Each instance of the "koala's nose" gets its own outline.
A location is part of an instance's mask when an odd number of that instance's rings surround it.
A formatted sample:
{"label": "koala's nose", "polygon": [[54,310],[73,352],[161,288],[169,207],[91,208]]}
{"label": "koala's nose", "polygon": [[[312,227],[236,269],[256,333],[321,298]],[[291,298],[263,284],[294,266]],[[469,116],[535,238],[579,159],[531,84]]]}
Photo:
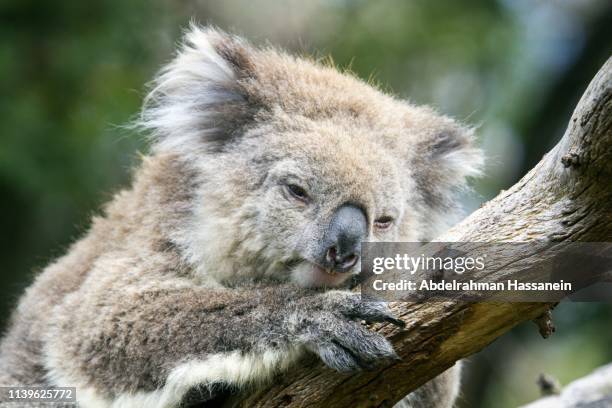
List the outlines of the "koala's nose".
{"label": "koala's nose", "polygon": [[339,272],[347,272],[359,261],[361,242],[366,236],[367,232],[367,221],[364,212],[359,208],[352,205],[345,205],[336,210],[329,225],[323,240],[323,246],[324,254],[321,262],[323,267]]}

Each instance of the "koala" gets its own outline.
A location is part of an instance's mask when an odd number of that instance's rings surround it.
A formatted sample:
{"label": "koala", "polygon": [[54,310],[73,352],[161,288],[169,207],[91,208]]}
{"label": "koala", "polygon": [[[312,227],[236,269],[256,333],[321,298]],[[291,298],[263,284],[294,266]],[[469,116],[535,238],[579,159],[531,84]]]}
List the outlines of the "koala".
{"label": "koala", "polygon": [[[309,354],[318,356],[328,367],[343,372],[371,368],[397,358],[392,346],[382,335],[369,331],[361,320],[403,325],[383,303],[367,302],[349,289],[360,268],[361,241],[428,241],[447,226],[458,209],[456,192],[481,171],[482,153],[475,145],[473,130],[424,106],[418,106],[386,94],[360,79],[307,57],[296,57],[271,47],[261,48],[214,28],[191,26],[175,58],[156,76],[137,124],[151,137],[151,149],[137,167],[130,187],[120,192],[92,219],[89,231],[62,256],[42,271],[20,300],[0,347],[0,386],[76,386],[79,407],[174,407],[190,401],[205,403],[249,387],[259,387]],[[400,406],[452,406],[457,393],[458,377],[456,368],[438,377],[400,402]]]}

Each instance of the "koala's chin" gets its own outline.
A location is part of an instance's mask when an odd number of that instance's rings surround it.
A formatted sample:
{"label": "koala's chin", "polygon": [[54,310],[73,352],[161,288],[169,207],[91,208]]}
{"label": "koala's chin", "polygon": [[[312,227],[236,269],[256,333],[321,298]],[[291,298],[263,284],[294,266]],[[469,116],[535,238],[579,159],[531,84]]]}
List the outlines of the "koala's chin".
{"label": "koala's chin", "polygon": [[343,285],[354,273],[350,271],[344,272],[328,271],[312,262],[304,261],[294,267],[291,272],[291,280],[300,286],[310,288],[337,287]]}

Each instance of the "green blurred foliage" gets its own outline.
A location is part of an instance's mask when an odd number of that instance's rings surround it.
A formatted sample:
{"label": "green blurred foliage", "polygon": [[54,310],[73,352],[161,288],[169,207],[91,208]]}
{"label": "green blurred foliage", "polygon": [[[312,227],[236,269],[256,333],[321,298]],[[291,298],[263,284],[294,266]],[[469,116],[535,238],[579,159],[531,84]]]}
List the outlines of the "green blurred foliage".
{"label": "green blurred foliage", "polygon": [[[126,185],[138,152],[147,150],[143,138],[123,127],[137,114],[148,81],[171,53],[189,19],[217,25],[245,35],[257,43],[271,42],[298,52],[332,57],[338,66],[348,68],[364,79],[372,78],[385,89],[414,102],[432,104],[443,112],[478,126],[482,144],[489,158],[487,177],[475,184],[476,194],[465,198],[469,210],[518,180],[561,135],[572,108],[586,85],[612,49],[610,2],[603,0],[568,1],[492,0],[441,1],[405,0],[358,1],[340,0],[284,1],[107,0],[91,2],[28,0],[4,0],[0,5],[0,200],[0,327],[4,324],[14,303],[35,272],[56,257],[87,228],[90,217],[119,188]],[[462,407],[509,407],[532,400],[539,394],[535,383],[538,373],[547,372],[565,383],[612,359],[609,305],[587,304],[564,304],[556,310],[558,333],[544,343],[530,325],[522,325],[468,361]]]}
{"label": "green blurred foliage", "polygon": [[0,76],[2,80],[0,106],[2,125],[0,149],[0,202],[3,233],[1,238],[2,310],[7,307],[19,288],[29,281],[29,274],[55,256],[86,227],[90,215],[126,177],[136,149],[142,144],[140,139],[128,135],[118,126],[127,123],[139,108],[144,83],[151,77],[160,61],[159,52],[166,53],[171,43],[160,35],[160,16],[168,13],[160,3],[155,7],[147,1],[111,1],[88,3],[71,2],[5,1],[0,7]]}

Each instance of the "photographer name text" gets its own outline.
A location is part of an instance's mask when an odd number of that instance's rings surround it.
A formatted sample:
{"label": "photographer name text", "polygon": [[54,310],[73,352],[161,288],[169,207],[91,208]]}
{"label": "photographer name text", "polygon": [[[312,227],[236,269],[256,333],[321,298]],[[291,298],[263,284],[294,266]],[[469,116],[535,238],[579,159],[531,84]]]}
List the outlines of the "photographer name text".
{"label": "photographer name text", "polygon": [[372,281],[372,288],[377,291],[483,291],[572,291],[572,283],[561,280],[557,282],[523,282],[516,280],[508,280],[504,282],[480,282],[472,280],[464,281],[449,280],[451,281],[426,279],[419,281],[413,281],[405,279],[392,282],[388,282],[382,279],[376,279]]}

